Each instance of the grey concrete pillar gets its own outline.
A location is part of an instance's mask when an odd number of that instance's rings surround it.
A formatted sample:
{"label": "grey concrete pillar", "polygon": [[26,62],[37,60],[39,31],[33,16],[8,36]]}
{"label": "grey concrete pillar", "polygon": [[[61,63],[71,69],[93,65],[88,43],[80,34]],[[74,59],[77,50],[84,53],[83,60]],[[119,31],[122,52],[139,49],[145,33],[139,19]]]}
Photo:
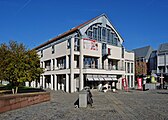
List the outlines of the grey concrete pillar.
{"label": "grey concrete pillar", "polygon": [[45,76],[43,74],[43,81],[42,79],[43,82],[42,83],[44,84],[42,85],[44,89],[45,87]]}
{"label": "grey concrete pillar", "polygon": [[84,88],[84,84],[83,71],[83,39],[80,39],[80,57],[79,61],[80,73],[80,77],[79,86],[79,90],[82,90]]}
{"label": "grey concrete pillar", "polygon": [[71,92],[74,92],[75,90],[74,77],[74,37],[71,38],[71,42],[70,55],[71,62],[70,75],[70,80],[71,84],[70,82],[71,86]]}
{"label": "grey concrete pillar", "polygon": [[51,66],[51,72],[53,69],[53,59],[51,59],[51,63],[50,68]]}
{"label": "grey concrete pillar", "polygon": [[66,92],[69,92],[69,76],[70,75],[66,74]]}
{"label": "grey concrete pillar", "polygon": [[54,82],[55,86],[54,84],[55,87],[55,90],[58,90],[57,85],[57,75],[54,75],[54,79],[55,77]]}
{"label": "grey concrete pillar", "polygon": [[53,75],[51,75],[51,88],[49,89],[53,90]]}
{"label": "grey concrete pillar", "polygon": [[69,67],[69,57],[70,56],[66,55],[66,69],[70,68]]}

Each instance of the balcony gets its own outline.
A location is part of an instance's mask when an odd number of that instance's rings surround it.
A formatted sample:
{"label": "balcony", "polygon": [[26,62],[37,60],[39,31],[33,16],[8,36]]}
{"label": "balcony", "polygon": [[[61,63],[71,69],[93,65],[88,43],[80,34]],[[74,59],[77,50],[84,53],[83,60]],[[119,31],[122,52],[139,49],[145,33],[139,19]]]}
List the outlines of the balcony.
{"label": "balcony", "polygon": [[124,67],[119,67],[115,65],[111,66],[112,65],[104,65],[102,68],[102,65],[86,64],[84,65],[84,69],[96,69],[103,70],[101,69],[106,70],[110,70],[108,71],[113,70],[124,71]]}

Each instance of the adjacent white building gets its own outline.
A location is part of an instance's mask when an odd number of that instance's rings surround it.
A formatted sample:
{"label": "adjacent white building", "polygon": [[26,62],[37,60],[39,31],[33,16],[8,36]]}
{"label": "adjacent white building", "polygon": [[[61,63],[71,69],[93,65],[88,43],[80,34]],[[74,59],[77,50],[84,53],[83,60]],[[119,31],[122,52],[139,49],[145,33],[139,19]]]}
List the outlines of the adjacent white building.
{"label": "adjacent white building", "polygon": [[89,86],[93,89],[100,89],[103,85],[108,87],[110,89],[114,87],[118,89],[122,89],[122,79],[125,78],[128,80],[128,84],[130,88],[134,88],[134,53],[126,51],[122,44],[123,44],[124,40],[123,39],[114,27],[109,20],[106,15],[103,14],[84,23],[54,38],[35,48],[40,56],[41,67],[45,68],[45,72],[41,75],[40,81],[33,82],[35,87],[43,86],[43,88],[49,88],[53,90],[62,90],[68,92],[75,92],[79,90],[82,90],[85,86]]}

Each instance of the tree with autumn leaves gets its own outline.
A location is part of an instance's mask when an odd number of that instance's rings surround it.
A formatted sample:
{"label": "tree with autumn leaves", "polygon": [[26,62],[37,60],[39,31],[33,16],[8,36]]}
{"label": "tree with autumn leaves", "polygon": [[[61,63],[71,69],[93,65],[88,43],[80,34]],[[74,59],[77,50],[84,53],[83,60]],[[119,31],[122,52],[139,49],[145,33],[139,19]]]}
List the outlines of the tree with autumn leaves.
{"label": "tree with autumn leaves", "polygon": [[9,81],[11,85],[15,88],[16,88],[15,93],[17,93],[17,90],[20,85],[27,81],[31,82],[32,81],[37,80],[40,78],[40,74],[44,73],[42,68],[40,68],[40,59],[36,51],[34,50],[27,50],[25,46],[21,43],[18,43],[14,41],[10,41],[8,45],[4,43],[0,45],[0,80],[4,80]]}

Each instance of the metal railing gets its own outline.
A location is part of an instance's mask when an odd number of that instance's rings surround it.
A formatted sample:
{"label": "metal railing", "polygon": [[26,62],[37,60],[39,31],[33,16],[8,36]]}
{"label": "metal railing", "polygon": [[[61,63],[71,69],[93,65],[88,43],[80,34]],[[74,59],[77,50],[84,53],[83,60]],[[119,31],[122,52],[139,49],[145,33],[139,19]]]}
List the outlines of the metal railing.
{"label": "metal railing", "polygon": [[107,65],[96,65],[86,64],[85,66],[84,64],[84,69],[99,69],[112,70],[119,70],[124,71],[125,70],[124,67],[115,66]]}

